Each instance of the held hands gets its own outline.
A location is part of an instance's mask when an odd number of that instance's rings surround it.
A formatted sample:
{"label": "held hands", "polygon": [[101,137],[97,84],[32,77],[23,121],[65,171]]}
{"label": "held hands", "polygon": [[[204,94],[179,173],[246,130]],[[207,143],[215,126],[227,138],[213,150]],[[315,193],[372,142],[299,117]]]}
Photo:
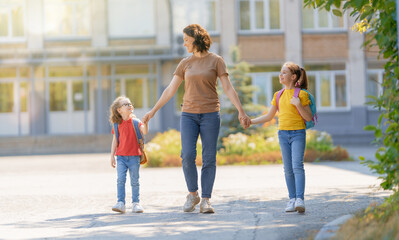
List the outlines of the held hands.
{"label": "held hands", "polygon": [[244,111],[243,113],[239,113],[239,116],[238,116],[240,123],[244,129],[248,128],[251,124],[251,118],[250,120],[249,115],[248,117]]}
{"label": "held hands", "polygon": [[151,111],[150,111],[146,113],[142,119],[142,121],[144,124],[148,124],[149,120],[156,114]]}

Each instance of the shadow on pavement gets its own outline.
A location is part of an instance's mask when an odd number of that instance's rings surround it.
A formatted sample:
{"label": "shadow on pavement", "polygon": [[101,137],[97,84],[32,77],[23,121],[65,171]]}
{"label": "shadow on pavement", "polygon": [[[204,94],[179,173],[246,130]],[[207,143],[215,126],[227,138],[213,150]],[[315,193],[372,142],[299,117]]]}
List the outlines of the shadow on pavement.
{"label": "shadow on pavement", "polygon": [[110,213],[85,214],[59,218],[52,218],[45,221],[33,223],[13,223],[14,226],[21,228],[36,228],[44,230],[58,228],[66,233],[59,237],[47,236],[53,239],[74,239],[78,238],[93,239],[106,239],[110,238],[127,239],[252,239],[294,239],[305,238],[314,231],[318,231],[324,224],[331,221],[340,216],[357,211],[370,205],[373,201],[380,202],[384,199],[384,193],[379,192],[367,194],[359,193],[350,190],[329,189],[327,193],[310,194],[306,196],[306,214],[284,212],[286,199],[270,200],[266,198],[239,199],[232,195],[219,196],[219,200],[228,200],[221,203],[214,202],[214,206],[216,210],[216,214],[200,214],[198,208],[193,213],[183,213],[180,206],[169,208],[158,205],[147,206],[148,212],[140,214],[128,213],[124,214]]}

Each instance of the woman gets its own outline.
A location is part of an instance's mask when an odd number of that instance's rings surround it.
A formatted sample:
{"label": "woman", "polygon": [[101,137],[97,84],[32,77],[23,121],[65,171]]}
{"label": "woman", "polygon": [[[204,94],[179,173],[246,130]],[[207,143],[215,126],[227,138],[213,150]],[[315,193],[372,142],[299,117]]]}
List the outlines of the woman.
{"label": "woman", "polygon": [[211,197],[216,171],[216,164],[217,142],[220,126],[220,104],[216,88],[217,84],[217,78],[219,77],[224,91],[239,112],[239,119],[242,126],[246,129],[250,124],[250,119],[244,111],[236,92],[233,87],[230,81],[224,60],[219,56],[208,51],[212,41],[207,31],[198,24],[191,24],[183,29],[184,37],[184,45],[189,53],[193,55],[181,60],[174,73],[174,77],[153,108],[142,118],[145,124],[152,118],[159,109],[163,106],[173,97],[181,83],[185,80],[185,91],[180,122],[181,138],[182,148],[181,153],[183,170],[187,186],[189,193],[186,198],[186,202],[183,207],[184,212],[190,212],[195,210],[195,206],[200,202],[200,198],[198,195],[198,179],[197,170],[195,162],[196,156],[196,144],[200,134],[202,143],[202,159],[203,163],[201,173],[201,187],[202,191],[200,209],[200,213],[214,213],[214,209],[211,205],[209,200]]}

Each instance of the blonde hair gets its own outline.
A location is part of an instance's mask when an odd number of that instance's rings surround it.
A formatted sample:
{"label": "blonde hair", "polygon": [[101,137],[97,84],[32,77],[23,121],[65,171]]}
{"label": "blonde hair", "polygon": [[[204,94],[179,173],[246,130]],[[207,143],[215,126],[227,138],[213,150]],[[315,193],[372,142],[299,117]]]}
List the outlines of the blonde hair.
{"label": "blonde hair", "polygon": [[[116,123],[120,124],[121,123],[123,119],[121,115],[118,111],[119,108],[122,107],[122,101],[127,99],[130,103],[130,99],[125,96],[118,96],[113,102],[110,107],[110,113],[109,122],[112,124]],[[136,118],[136,117],[133,113],[131,117]]]}
{"label": "blonde hair", "polygon": [[[308,90],[308,80],[307,75],[305,69],[296,64],[292,62],[287,62],[283,64],[290,70],[291,74],[296,75],[294,86],[297,87]],[[302,80],[299,85],[298,82],[299,80]]]}

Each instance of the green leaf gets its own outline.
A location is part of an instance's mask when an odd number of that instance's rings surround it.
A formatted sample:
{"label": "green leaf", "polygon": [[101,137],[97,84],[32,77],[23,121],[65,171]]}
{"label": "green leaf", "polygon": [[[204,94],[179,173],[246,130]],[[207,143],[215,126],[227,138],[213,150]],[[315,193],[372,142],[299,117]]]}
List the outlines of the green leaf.
{"label": "green leaf", "polygon": [[351,7],[351,3],[353,2],[350,1],[348,1],[344,4],[343,9],[347,9],[347,8]]}
{"label": "green leaf", "polygon": [[337,9],[333,9],[332,11],[335,16],[341,17],[342,16],[342,12],[341,11]]}
{"label": "green leaf", "polygon": [[375,131],[376,130],[376,126],[372,125],[368,125],[364,127],[364,130],[369,131]]}
{"label": "green leaf", "polygon": [[352,0],[354,1],[350,1],[354,3],[354,5],[357,9],[361,9],[364,4],[363,0]]}
{"label": "green leaf", "polygon": [[334,0],[334,3],[333,3],[335,7],[339,9],[341,6],[341,0]]}
{"label": "green leaf", "polygon": [[377,138],[381,138],[382,137],[382,133],[381,129],[377,129],[375,132],[375,137]]}

